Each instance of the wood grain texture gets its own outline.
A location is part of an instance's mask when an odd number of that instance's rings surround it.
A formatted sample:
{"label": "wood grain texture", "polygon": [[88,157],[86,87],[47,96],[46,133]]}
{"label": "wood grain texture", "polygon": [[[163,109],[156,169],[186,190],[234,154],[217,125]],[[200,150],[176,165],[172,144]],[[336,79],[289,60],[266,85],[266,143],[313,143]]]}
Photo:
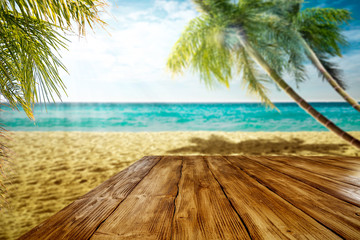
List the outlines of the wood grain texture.
{"label": "wood grain texture", "polygon": [[131,193],[96,231],[90,239],[171,239],[172,222],[175,208],[175,201],[178,191],[178,184],[180,180],[182,167],[182,157],[164,157],[159,162],[141,182],[136,187]]}
{"label": "wood grain texture", "polygon": [[304,169],[304,170],[333,179],[343,182],[351,184],[356,186],[360,186],[360,171],[353,170],[341,167],[328,164],[325,162],[320,162],[312,161],[307,158],[295,156],[290,157],[292,158],[286,157],[277,157],[276,160],[289,165]]}
{"label": "wood grain texture", "polygon": [[[309,156],[307,157],[303,156],[302,158],[307,160],[310,161],[315,161],[319,163],[324,163],[351,170],[358,171],[360,170],[360,163],[359,158],[353,157],[341,157],[331,156],[327,157],[313,156]],[[270,157],[275,159],[278,157]]]}
{"label": "wood grain texture", "polygon": [[106,219],[122,201],[134,188],[150,170],[160,159],[160,157],[145,157],[119,173],[115,175],[85,195],[63,209],[18,239],[88,239],[102,222]]}
{"label": "wood grain texture", "polygon": [[237,213],[232,207],[230,203],[224,194],[219,184],[212,175],[206,163],[202,157],[184,157],[183,164],[182,177],[179,184],[179,192],[175,203],[176,209],[173,221],[173,226],[172,239],[203,239],[207,240],[214,239],[250,239],[246,229]]}
{"label": "wood grain texture", "polygon": [[360,239],[360,176],[360,158],[322,157],[297,157],[231,156],[227,157],[215,156],[167,156],[165,157],[145,157],[83,196],[20,238],[21,239],[137,239],[295,239]]}
{"label": "wood grain texture", "polygon": [[227,159],[234,165],[283,198],[289,202],[294,206],[301,210],[328,228],[332,230],[345,239],[358,239],[360,236],[360,216],[355,215],[360,212],[360,208],[329,195],[304,183],[278,172],[264,166],[255,161],[251,160],[257,157],[245,158],[240,158],[228,157]]}
{"label": "wood grain texture", "polygon": [[337,235],[317,222],[312,218],[286,201],[234,166],[229,163],[222,157],[208,157],[206,159],[212,172],[223,187],[226,194],[239,214],[242,218],[250,233],[252,239],[340,239]]}
{"label": "wood grain texture", "polygon": [[[291,177],[307,184],[328,194],[357,206],[360,207],[360,187],[359,187],[323,176],[312,172],[307,171],[301,168],[299,168],[289,165],[277,160],[277,159],[284,160],[284,157],[251,157],[251,159],[267,167],[287,175]],[[328,159],[323,157],[322,159]]]}

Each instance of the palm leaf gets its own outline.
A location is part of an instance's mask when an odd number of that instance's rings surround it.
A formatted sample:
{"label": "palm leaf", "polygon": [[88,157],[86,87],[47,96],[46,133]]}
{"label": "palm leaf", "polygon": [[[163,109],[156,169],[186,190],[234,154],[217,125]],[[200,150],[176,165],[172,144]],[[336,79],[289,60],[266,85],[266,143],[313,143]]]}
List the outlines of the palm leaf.
{"label": "palm leaf", "polygon": [[0,73],[2,77],[2,85],[1,94],[8,100],[12,107],[16,108],[15,102],[21,104],[25,111],[29,114],[29,108],[34,102],[43,101],[54,99],[54,94],[60,98],[61,94],[60,89],[64,91],[65,87],[59,76],[58,68],[66,69],[60,61],[56,52],[65,47],[65,39],[60,36],[55,26],[44,21],[30,18],[15,17],[11,12],[0,12],[0,18],[2,23],[0,26],[0,46],[1,50],[0,63]]}
{"label": "palm leaf", "polygon": [[91,28],[93,22],[104,26],[105,22],[101,20],[100,15],[104,10],[107,4],[102,0],[73,0],[75,1],[59,0],[7,0],[5,1],[1,1],[0,6],[0,11],[9,11],[13,13],[15,17],[34,17],[37,19],[50,22],[64,29],[71,29],[74,21],[78,26],[79,34],[85,34],[85,28],[87,23]]}
{"label": "palm leaf", "polygon": [[299,24],[299,30],[304,38],[314,50],[323,54],[328,54],[332,56],[336,55],[341,56],[341,50],[340,46],[344,46],[349,45],[345,38],[341,33],[340,25],[347,23],[351,19],[351,15],[349,11],[343,9],[321,8],[312,8],[303,10],[299,16],[298,22]]}
{"label": "palm leaf", "polygon": [[231,22],[225,21],[220,18],[215,18],[204,15],[191,21],[174,46],[172,51],[168,59],[167,66],[172,73],[182,73],[186,68],[190,68],[194,73],[199,74],[200,79],[208,86],[211,87],[217,82],[221,83],[229,87],[229,82],[237,75],[242,75],[243,85],[247,89],[250,94],[255,95],[260,98],[262,102],[271,107],[275,107],[267,96],[267,89],[263,84],[267,82],[267,78],[256,69],[255,65],[252,61],[246,54],[239,43],[236,36],[229,26],[233,26]]}
{"label": "palm leaf", "polygon": [[[347,87],[347,86],[343,79],[343,71],[339,68],[337,64],[329,61],[329,57],[320,53],[316,53],[316,56],[317,54],[319,60],[326,70],[341,87],[341,88],[346,89]],[[319,76],[325,79],[325,77],[321,71],[319,71]]]}
{"label": "palm leaf", "polygon": [[259,97],[264,104],[269,107],[278,109],[275,106],[267,96],[268,92],[267,88],[263,85],[270,82],[267,76],[261,73],[256,67],[256,65],[243,48],[238,50],[236,56],[237,56],[236,60],[237,72],[241,74],[242,72],[242,84],[244,88],[246,88],[249,94]]}

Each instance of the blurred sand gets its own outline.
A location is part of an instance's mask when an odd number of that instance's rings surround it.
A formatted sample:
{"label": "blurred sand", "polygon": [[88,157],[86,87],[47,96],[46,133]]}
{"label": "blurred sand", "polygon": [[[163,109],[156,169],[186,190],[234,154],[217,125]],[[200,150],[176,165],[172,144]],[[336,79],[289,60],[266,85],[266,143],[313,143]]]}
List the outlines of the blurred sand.
{"label": "blurred sand", "polygon": [[[10,209],[0,212],[0,239],[14,239],[20,236],[76,199],[145,155],[210,155],[215,154],[230,155],[323,155],[360,156],[359,151],[331,133],[325,132],[253,132],[249,133],[239,132],[185,132],[121,133],[41,132],[14,132],[9,135],[12,139],[9,144],[12,151],[12,184],[8,185]],[[352,132],[351,134],[360,139],[360,132]]]}

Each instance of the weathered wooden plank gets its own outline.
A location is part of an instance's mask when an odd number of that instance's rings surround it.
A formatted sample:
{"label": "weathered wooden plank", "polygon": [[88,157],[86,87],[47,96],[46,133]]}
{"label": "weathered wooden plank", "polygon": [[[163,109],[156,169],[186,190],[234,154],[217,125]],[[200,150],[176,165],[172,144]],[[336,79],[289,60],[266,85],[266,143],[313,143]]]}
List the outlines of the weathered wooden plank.
{"label": "weathered wooden plank", "polygon": [[182,162],[182,157],[164,157],[158,163],[143,180],[136,187],[129,195],[94,233],[91,239],[169,239],[171,236],[171,228],[175,207],[175,200],[178,190],[178,185],[181,176]]}
{"label": "weathered wooden plank", "polygon": [[312,218],[297,208],[292,205],[245,173],[229,163],[220,157],[208,157],[206,159],[213,174],[223,187],[224,191],[234,207],[242,218],[250,233],[250,236],[255,239],[340,239],[337,235],[317,222]]}
{"label": "weathered wooden plank", "polygon": [[18,239],[88,239],[102,222],[102,221],[106,219],[123,200],[148,173],[153,166],[160,160],[160,157],[145,157],[130,166],[126,169],[115,175],[85,195],[63,209]]}
{"label": "weathered wooden plank", "polygon": [[285,174],[293,178],[303,182],[328,194],[357,206],[360,207],[360,187],[345,183],[320,175],[310,172],[300,168],[285,164],[279,161],[271,161],[275,159],[272,157],[261,157],[259,158],[254,156],[250,158],[265,166],[277,171]]}
{"label": "weathered wooden plank", "polygon": [[343,182],[358,186],[360,186],[360,180],[359,182],[360,175],[360,171],[357,171],[336,166],[328,164],[324,162],[323,163],[314,161],[307,160],[306,158],[295,156],[288,157],[284,156],[284,157],[269,158],[272,160],[281,162],[285,164],[297,167],[305,170],[311,172],[333,179]]}
{"label": "weathered wooden plank", "polygon": [[[339,167],[356,171],[360,171],[360,158],[358,157],[343,157],[329,156],[323,157],[325,156],[303,156],[302,158],[305,160],[312,161],[316,161],[321,163],[325,163],[331,165]],[[269,158],[273,158],[275,157],[271,157]]]}
{"label": "weathered wooden plank", "polygon": [[359,205],[359,194],[358,179],[359,165],[355,158],[313,157],[309,158],[289,157],[263,157],[247,159],[240,163],[232,157],[228,158],[230,162],[220,157],[210,157],[203,161],[203,157],[186,157],[183,162],[181,157],[170,156],[159,161],[160,157],[150,157],[144,158],[108,180],[20,238],[21,239],[167,239],[171,238],[214,239],[246,239],[247,231],[253,239],[300,239],[304,238],[335,239],[340,236],[350,239],[356,239],[359,235],[359,208],[350,205]]}
{"label": "weathered wooden plank", "polygon": [[123,198],[129,194],[129,191],[131,191],[134,189],[127,186],[133,186],[135,182],[137,184],[162,157],[163,156],[146,156],[141,159],[133,164],[127,169],[122,170],[122,171],[105,181],[100,186],[95,188],[79,198],[85,198],[97,196],[95,197],[99,198]]}
{"label": "weathered wooden plank", "polygon": [[232,207],[229,201],[224,194],[220,186],[213,176],[202,156],[198,157],[184,157],[182,176],[179,185],[179,192],[175,202],[176,209],[173,221],[172,239],[178,239],[250,239],[246,229],[236,212]]}
{"label": "weathered wooden plank", "polygon": [[242,158],[228,157],[227,159],[234,165],[283,198],[316,220],[346,239],[357,239],[360,235],[360,216],[356,215],[360,213],[360,208],[338,199],[308,185],[281,173],[266,167],[253,160],[256,157],[251,157],[250,159],[243,157]]}

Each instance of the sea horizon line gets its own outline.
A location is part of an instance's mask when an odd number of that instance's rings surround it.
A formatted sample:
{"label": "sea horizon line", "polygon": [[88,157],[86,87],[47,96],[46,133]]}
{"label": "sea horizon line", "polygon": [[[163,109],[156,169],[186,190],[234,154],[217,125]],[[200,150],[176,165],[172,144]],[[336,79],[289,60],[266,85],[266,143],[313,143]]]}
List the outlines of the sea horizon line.
{"label": "sea horizon line", "polygon": [[[90,103],[97,104],[262,104],[262,102],[254,101],[244,101],[240,102],[230,101],[206,102],[204,101],[184,102],[180,101],[178,102],[162,101],[144,102],[128,101],[130,102],[122,101],[117,102],[113,101],[88,101],[90,102],[82,101],[65,101],[61,102],[45,102],[35,103],[35,105],[41,105],[46,104],[44,105],[53,104],[86,104]],[[348,103],[345,101],[333,101],[335,100],[327,101],[323,100],[319,100],[317,101],[307,101],[310,103]],[[274,104],[279,103],[292,103],[296,104],[296,102],[292,101],[273,101]],[[7,102],[0,102],[3,104],[7,104]]]}

